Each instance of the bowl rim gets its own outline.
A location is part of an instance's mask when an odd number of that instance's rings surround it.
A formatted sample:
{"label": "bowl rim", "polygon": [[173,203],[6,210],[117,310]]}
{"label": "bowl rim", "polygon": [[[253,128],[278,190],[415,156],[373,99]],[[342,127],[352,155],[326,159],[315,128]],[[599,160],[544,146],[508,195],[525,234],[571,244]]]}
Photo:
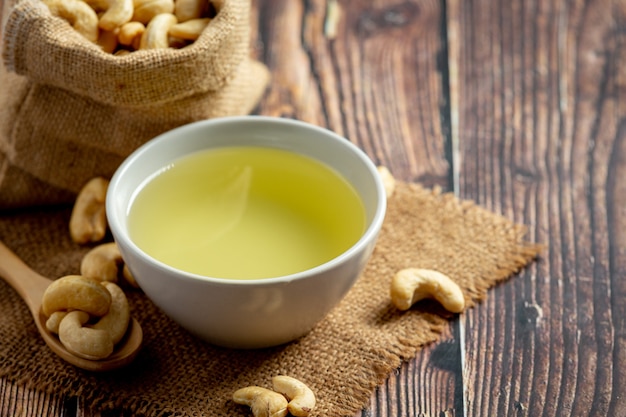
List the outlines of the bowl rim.
{"label": "bowl rim", "polygon": [[[115,241],[123,252],[124,247],[129,248],[146,263],[149,263],[169,274],[176,274],[179,278],[196,282],[200,281],[225,286],[264,286],[301,280],[324,273],[337,267],[370,244],[374,245],[386,214],[387,198],[382,179],[378,173],[376,165],[364,151],[349,140],[326,128],[295,119],[274,116],[252,115],[228,116],[202,120],[185,124],[164,132],[143,143],[124,159],[114,173],[110,181],[105,200],[107,220]],[[125,216],[116,210],[113,202],[115,193],[129,168],[144,156],[143,154],[160,142],[175,140],[180,140],[179,134],[191,129],[200,129],[206,125],[250,123],[251,122],[281,124],[309,130],[331,137],[358,157],[372,175],[376,191],[376,205],[373,216],[367,227],[356,242],[343,252],[331,259],[317,266],[291,274],[272,277],[253,279],[244,279],[222,278],[203,275],[173,267],[151,256],[144,251],[131,239],[127,229],[123,228],[120,217]]]}

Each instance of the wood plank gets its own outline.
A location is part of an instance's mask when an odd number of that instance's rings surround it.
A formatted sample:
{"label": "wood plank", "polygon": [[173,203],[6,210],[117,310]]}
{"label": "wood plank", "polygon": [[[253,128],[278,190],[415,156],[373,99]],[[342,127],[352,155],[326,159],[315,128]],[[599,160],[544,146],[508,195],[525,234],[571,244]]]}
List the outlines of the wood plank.
{"label": "wood plank", "polygon": [[72,409],[71,404],[61,397],[42,394],[43,393],[0,380],[0,416],[7,416],[34,417],[65,415],[65,412]]}
{"label": "wood plank", "polygon": [[626,193],[622,181],[626,170],[624,86],[624,8],[609,0],[582,1],[522,1],[506,2],[449,0],[448,5],[460,16],[458,100],[460,159],[460,194],[529,227],[529,238],[549,245],[541,260],[512,281],[497,288],[487,302],[466,316],[466,405],[468,416],[508,415],[595,415],[626,415],[624,375],[626,366],[624,351],[624,273],[626,266],[624,243]]}
{"label": "wood plank", "polygon": [[[440,64],[442,56],[441,27],[443,20],[441,3],[437,0],[396,2],[376,1],[316,1],[259,0],[254,2],[257,10],[259,38],[253,40],[256,56],[270,67],[274,79],[258,111],[263,114],[291,117],[327,127],[362,147],[378,163],[387,165],[398,178],[423,182],[428,186],[438,185],[449,189],[449,166],[446,156],[446,137],[443,131],[441,107],[445,102]],[[334,38],[325,34],[328,21],[327,4],[336,4],[339,11]]]}

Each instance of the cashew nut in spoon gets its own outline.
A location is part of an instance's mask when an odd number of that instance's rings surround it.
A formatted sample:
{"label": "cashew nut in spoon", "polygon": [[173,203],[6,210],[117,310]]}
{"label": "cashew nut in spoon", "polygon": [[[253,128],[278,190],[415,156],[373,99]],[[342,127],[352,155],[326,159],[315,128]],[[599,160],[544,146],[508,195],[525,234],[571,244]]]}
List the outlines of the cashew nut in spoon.
{"label": "cashew nut in spoon", "polygon": [[122,289],[114,283],[108,282],[101,284],[108,290],[111,295],[112,302],[108,312],[90,327],[94,329],[106,331],[111,337],[114,344],[117,344],[124,336],[128,327],[130,319],[130,308],[126,297]]}
{"label": "cashew nut in spoon", "polygon": [[290,414],[296,417],[307,417],[316,405],[316,399],[314,393],[306,384],[295,378],[284,375],[280,375],[272,378],[273,387],[274,391],[281,393],[289,400],[288,406],[288,410]]}
{"label": "cashew nut in spoon", "polygon": [[42,297],[42,312],[49,317],[53,312],[60,311],[81,310],[93,316],[100,317],[105,315],[108,311],[111,304],[111,294],[97,280],[79,275],[70,275],[58,279],[52,282],[45,291]]}
{"label": "cashew nut in spoon", "polygon": [[114,343],[111,336],[106,330],[90,328],[85,326],[89,319],[89,314],[82,311],[75,310],[68,313],[61,321],[59,327],[59,338],[61,342],[66,348],[70,352],[77,356],[90,360],[98,360],[103,359],[111,355],[114,349]]}
{"label": "cashew nut in spoon", "polygon": [[288,401],[284,396],[274,391],[264,388],[256,386],[249,386],[238,390],[233,393],[233,401],[240,404],[249,406],[254,417],[285,417],[288,413]]}
{"label": "cashew nut in spoon", "polygon": [[68,313],[67,311],[56,311],[50,315],[46,321],[46,328],[51,332],[58,335],[59,331],[60,323],[62,320]]}
{"label": "cashew nut in spoon", "polygon": [[453,313],[459,313],[463,311],[465,306],[465,299],[463,293],[458,284],[453,281],[447,276],[437,271],[425,269],[411,268],[400,270],[393,278],[390,291],[392,303],[400,310],[408,310],[415,303],[426,298],[431,298],[436,300],[447,310]]}
{"label": "cashew nut in spoon", "polygon": [[77,367],[90,371],[107,371],[120,368],[132,362],[140,351],[142,345],[143,333],[140,325],[134,318],[130,320],[127,332],[122,340],[116,345],[112,354],[103,360],[91,360],[80,357],[70,352],[61,342],[58,337],[50,332],[46,327],[47,316],[42,313],[42,303],[43,295],[48,287],[54,282],[32,270],[8,248],[0,241],[0,277],[13,287],[27,305],[35,321],[36,327],[47,346],[56,354],[67,362]]}

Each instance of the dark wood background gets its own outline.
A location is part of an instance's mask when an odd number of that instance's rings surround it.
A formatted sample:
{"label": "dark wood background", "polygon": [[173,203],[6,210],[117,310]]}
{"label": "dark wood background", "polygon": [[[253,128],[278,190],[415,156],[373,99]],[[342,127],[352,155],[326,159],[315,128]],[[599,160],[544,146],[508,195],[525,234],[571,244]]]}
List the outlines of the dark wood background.
{"label": "dark wood background", "polygon": [[[439,343],[427,347],[397,371],[373,394],[369,406],[357,416],[438,416],[626,416],[626,0],[375,0],[252,0],[252,54],[270,66],[274,79],[256,113],[296,118],[330,128],[359,145],[379,164],[386,165],[396,177],[431,187],[435,185],[529,227],[528,239],[547,244],[541,259],[513,279],[493,290],[486,301],[454,321]],[[85,409],[79,400],[49,397],[0,381],[0,412],[2,416],[102,416],[98,411]]]}

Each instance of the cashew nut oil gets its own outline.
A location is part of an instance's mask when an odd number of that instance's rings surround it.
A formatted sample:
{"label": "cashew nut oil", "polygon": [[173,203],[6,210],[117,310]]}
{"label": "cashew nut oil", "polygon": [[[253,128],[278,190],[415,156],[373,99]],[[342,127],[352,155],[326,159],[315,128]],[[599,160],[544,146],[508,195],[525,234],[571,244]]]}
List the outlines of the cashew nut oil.
{"label": "cashew nut oil", "polygon": [[356,243],[365,230],[365,209],[355,189],[339,173],[317,160],[285,150],[260,147],[225,147],[198,152],[182,158],[162,169],[146,182],[134,198],[129,211],[129,235],[140,248],[155,259],[178,269],[210,277],[237,279],[258,279],[282,276],[303,271],[322,264],[336,257]]}

